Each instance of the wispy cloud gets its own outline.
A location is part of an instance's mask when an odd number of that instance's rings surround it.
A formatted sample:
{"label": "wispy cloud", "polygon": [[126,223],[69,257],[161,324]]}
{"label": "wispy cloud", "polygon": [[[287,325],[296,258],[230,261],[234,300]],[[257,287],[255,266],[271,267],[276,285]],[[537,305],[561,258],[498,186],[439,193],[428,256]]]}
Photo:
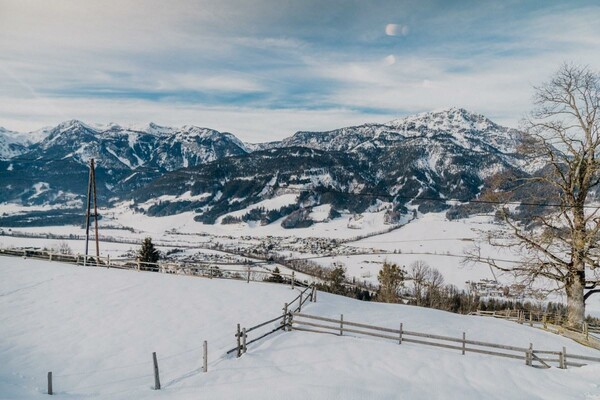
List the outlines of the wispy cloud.
{"label": "wispy cloud", "polygon": [[301,129],[326,129],[368,121],[385,121],[405,114],[453,105],[471,108],[513,125],[529,109],[531,88],[553,72],[566,59],[600,68],[600,7],[590,1],[508,2],[495,2],[423,0],[359,2],[335,0],[329,2],[256,0],[251,2],[217,1],[148,1],[0,0],[0,124],[12,129],[31,129],[69,118],[80,118],[90,122],[154,122],[179,125],[191,123],[232,131],[249,140],[277,139]]}

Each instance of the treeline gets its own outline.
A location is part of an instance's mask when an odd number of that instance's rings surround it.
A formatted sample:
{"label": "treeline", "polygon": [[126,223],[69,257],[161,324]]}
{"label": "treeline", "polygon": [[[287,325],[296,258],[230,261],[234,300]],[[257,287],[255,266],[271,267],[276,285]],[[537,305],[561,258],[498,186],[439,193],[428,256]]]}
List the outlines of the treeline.
{"label": "treeline", "polygon": [[[475,294],[462,290],[451,284],[445,284],[443,275],[435,268],[422,261],[417,261],[413,263],[406,269],[392,263],[385,262],[378,274],[378,286],[357,283],[347,278],[345,268],[341,263],[328,268],[307,260],[297,261],[294,269],[301,270],[306,273],[320,278],[325,282],[317,284],[318,290],[354,298],[365,301],[371,301],[391,303],[399,303],[437,309],[460,314],[468,314],[479,310],[486,311],[520,310],[534,313],[552,315],[554,319],[560,320],[566,318],[567,308],[563,303],[549,302],[540,303],[525,301],[525,302],[494,298],[482,298]],[[600,319],[587,316],[587,322],[591,324],[600,324]]]}
{"label": "treeline", "polygon": [[299,204],[290,204],[292,205],[283,206],[277,209],[273,209],[267,210],[263,207],[253,208],[243,215],[239,217],[228,215],[224,217],[221,221],[222,224],[233,224],[243,222],[259,221],[263,225],[269,224],[299,209]]}

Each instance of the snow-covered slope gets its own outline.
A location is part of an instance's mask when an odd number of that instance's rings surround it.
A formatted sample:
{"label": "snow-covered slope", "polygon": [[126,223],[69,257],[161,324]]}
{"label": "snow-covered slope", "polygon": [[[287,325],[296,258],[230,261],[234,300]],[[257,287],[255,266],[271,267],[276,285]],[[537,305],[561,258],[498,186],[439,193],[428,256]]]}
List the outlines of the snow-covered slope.
{"label": "snow-covered slope", "polygon": [[77,120],[63,122],[51,130],[47,138],[30,149],[31,157],[73,158],[85,163],[91,158],[98,158],[98,165],[107,168],[122,168],[135,169],[139,167],[157,168],[164,171],[206,163],[222,157],[244,154],[247,152],[242,142],[231,134],[194,126],[184,126],[180,128],[164,127],[151,123],[142,127],[123,127],[115,123],[104,126],[92,126]]}
{"label": "snow-covered slope", "polygon": [[[46,398],[46,371],[53,371],[55,393],[66,398],[144,399],[148,398],[191,399],[200,396],[212,399],[365,399],[452,399],[521,399],[594,399],[600,396],[598,380],[600,364],[580,368],[543,370],[525,366],[522,362],[430,348],[406,343],[402,345],[372,339],[345,337],[298,332],[278,333],[250,346],[248,353],[240,359],[224,356],[224,351],[235,344],[234,332],[237,323],[249,326],[281,313],[281,305],[297,294],[287,286],[215,280],[139,272],[77,267],[39,261],[0,257],[0,355],[0,397],[14,399]],[[465,331],[470,338],[523,346],[533,342],[537,348],[560,349],[564,346],[573,353],[593,355],[592,351],[561,337],[505,321],[463,316],[409,306],[368,303],[320,293],[316,304],[309,304],[304,311],[325,316],[344,314],[345,319],[396,327],[402,321],[406,329],[457,336]],[[152,351],[157,352],[163,390],[153,392]],[[202,340],[209,342],[209,373],[200,373]]]}
{"label": "snow-covered slope", "polygon": [[21,133],[7,130],[4,128],[0,127],[0,159],[9,159],[20,155],[28,151],[28,146],[29,146],[42,140],[47,136],[47,129],[41,129],[37,131],[26,133]]}
{"label": "snow-covered slope", "polygon": [[481,150],[491,147],[508,154],[515,152],[519,136],[519,132],[513,129],[500,126],[482,115],[473,113],[461,108],[450,108],[438,111],[422,113],[391,121],[384,124],[367,124],[324,132],[310,132],[302,131],[280,142],[274,142],[266,147],[279,147],[302,146],[331,151],[358,151],[361,147],[376,146],[385,146],[392,142],[400,142],[410,138],[426,138],[433,139],[443,136],[450,136],[454,142],[466,148]]}

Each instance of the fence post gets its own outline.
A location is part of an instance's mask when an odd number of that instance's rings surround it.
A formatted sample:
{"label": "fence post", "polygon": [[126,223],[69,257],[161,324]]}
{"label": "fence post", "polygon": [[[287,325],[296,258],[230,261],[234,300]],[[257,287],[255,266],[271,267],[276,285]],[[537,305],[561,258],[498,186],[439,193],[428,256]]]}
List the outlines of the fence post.
{"label": "fence post", "polygon": [[208,363],[207,358],[207,342],[206,339],[203,343],[203,371],[204,373],[208,372],[207,363]]}
{"label": "fence post", "polygon": [[137,271],[140,271],[141,269],[141,264],[139,259],[137,259]]}
{"label": "fence post", "polygon": [[153,356],[154,370],[155,386],[155,390],[160,390],[161,388],[159,376],[159,371],[157,359],[156,352],[153,352]]}
{"label": "fence post", "polygon": [[547,329],[547,320],[546,313],[544,313],[543,318],[543,328],[546,329]]}
{"label": "fence post", "polygon": [[531,310],[529,313],[529,321],[530,327],[533,327],[533,316]]}
{"label": "fence post", "polygon": [[242,333],[242,349],[243,353],[246,353],[247,351],[247,344],[246,346],[247,339],[246,328],[243,328]]}
{"label": "fence post", "polygon": [[340,336],[344,335],[343,334],[343,314],[341,314],[340,319]]}
{"label": "fence post", "polygon": [[299,299],[298,313],[299,312],[301,312],[302,302],[302,298],[303,292],[300,292]]}
{"label": "fence post", "polygon": [[284,327],[284,331],[288,331],[291,330],[291,326],[288,326],[288,321],[287,323],[288,316],[287,318],[288,310],[288,303],[286,303],[284,304],[283,313],[283,317],[282,324]]}
{"label": "fence post", "polygon": [[315,302],[316,301],[315,294],[315,290],[316,292],[315,287],[313,283],[311,294],[311,302]]}
{"label": "fence post", "polygon": [[52,261],[52,253],[49,253],[49,261]]}
{"label": "fence post", "polygon": [[400,323],[399,338],[399,344],[402,344],[403,328],[403,323]]}
{"label": "fence post", "polygon": [[52,378],[52,372],[48,372],[47,378],[48,380],[48,395],[53,395]]}
{"label": "fence post", "polygon": [[291,288],[294,289],[295,287],[295,273],[296,272],[292,271],[291,284]]}
{"label": "fence post", "polygon": [[466,351],[466,334],[464,331],[462,334],[462,355],[465,355]]}
{"label": "fence post", "polygon": [[237,327],[237,335],[236,333],[237,341],[237,356],[238,358],[241,357],[241,332],[240,325],[238,322]]}
{"label": "fence post", "polygon": [[563,351],[562,352],[563,356],[564,368],[567,369],[568,367],[567,356],[566,347],[563,347]]}
{"label": "fence post", "polygon": [[[559,354],[559,368],[561,369],[565,369],[565,366],[564,353],[562,350]],[[564,351],[564,348],[563,349]]]}
{"label": "fence post", "polygon": [[532,366],[533,352],[533,347],[532,343],[529,344],[529,348],[526,352],[526,365],[531,366]]}
{"label": "fence post", "polygon": [[583,322],[583,334],[585,335],[586,341],[589,341],[589,335],[588,324],[587,322]]}
{"label": "fence post", "polygon": [[251,282],[250,281],[250,267],[248,264],[247,269],[247,283]]}

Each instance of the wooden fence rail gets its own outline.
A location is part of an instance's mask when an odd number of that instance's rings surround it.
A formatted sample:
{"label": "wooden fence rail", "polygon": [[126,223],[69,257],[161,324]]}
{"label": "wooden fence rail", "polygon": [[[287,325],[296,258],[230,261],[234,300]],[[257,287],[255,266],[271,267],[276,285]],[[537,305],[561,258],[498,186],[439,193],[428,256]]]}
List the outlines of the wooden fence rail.
{"label": "wooden fence rail", "polygon": [[509,310],[487,311],[478,310],[469,314],[472,315],[504,319],[521,324],[526,324],[530,326],[539,328],[569,337],[579,342],[583,341],[586,345],[600,350],[600,339],[593,336],[600,334],[600,326],[591,324],[584,322],[580,330],[575,330],[564,325],[566,322],[566,315],[527,310]]}
{"label": "wooden fence rail", "polygon": [[554,351],[534,349],[532,344],[526,347],[513,346],[468,339],[463,331],[462,338],[404,330],[404,324],[400,324],[400,329],[396,329],[365,324],[346,320],[342,314],[339,319],[311,315],[295,312],[292,316],[291,330],[330,334],[340,336],[346,333],[369,336],[392,340],[400,344],[405,342],[431,346],[461,351],[463,355],[469,352],[501,357],[523,360],[529,365],[533,366],[533,362],[537,361],[542,367],[550,368],[548,362],[557,363],[559,368],[566,368],[570,366],[580,367],[587,364],[576,362],[580,360],[600,363],[600,357],[583,356],[567,353],[565,347],[559,351]]}
{"label": "wooden fence rail", "polygon": [[[55,253],[42,250],[20,249],[0,249],[0,255],[33,258],[91,267],[100,267],[154,272],[195,276],[210,278],[228,279],[265,282],[264,281],[274,276],[271,271],[263,270],[257,270],[250,264],[245,265],[240,261],[240,269],[231,269],[221,268],[217,265],[234,265],[236,264],[202,263],[175,263],[171,262],[157,263],[144,262],[130,259],[117,259],[106,256],[97,257],[89,255]],[[293,270],[291,274],[279,273],[280,282],[274,282],[293,286],[309,287],[309,284],[298,280]]]}
{"label": "wooden fence rail", "polygon": [[[240,324],[237,325],[237,330],[234,336],[236,339],[236,346],[226,352],[226,354],[230,354],[236,352],[238,358],[247,351],[247,346],[260,340],[280,330],[286,330],[291,327],[290,322],[292,318],[292,309],[296,312],[301,311],[303,305],[308,301],[316,301],[316,289],[314,285],[305,287],[290,303],[285,303],[283,310],[283,314],[263,322],[257,324],[249,328],[241,328]],[[281,321],[279,325],[271,330],[251,340],[248,340],[248,333],[279,321],[280,319]],[[294,303],[298,303],[297,304],[294,309]]]}

